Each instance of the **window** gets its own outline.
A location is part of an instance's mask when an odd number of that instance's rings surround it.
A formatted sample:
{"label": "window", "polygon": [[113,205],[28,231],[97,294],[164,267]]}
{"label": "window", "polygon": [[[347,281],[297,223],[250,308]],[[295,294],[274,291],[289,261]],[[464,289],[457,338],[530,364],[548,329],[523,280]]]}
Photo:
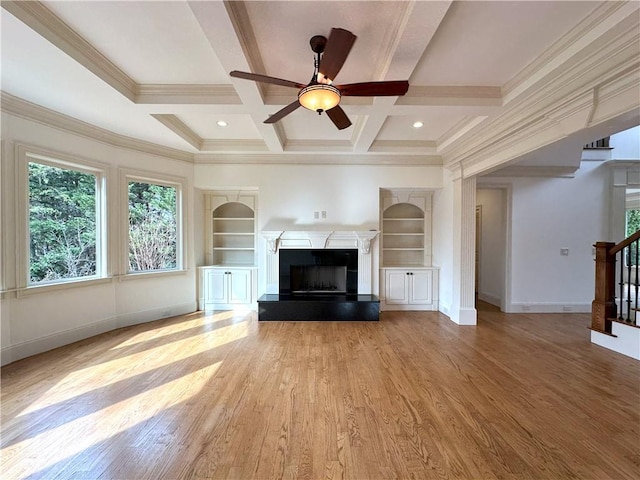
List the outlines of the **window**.
{"label": "window", "polygon": [[104,261],[102,251],[102,234],[103,205],[102,196],[104,178],[102,170],[86,166],[26,153],[25,167],[27,191],[26,199],[27,227],[27,274],[26,285],[66,282],[79,279],[95,278],[102,276],[104,269]]}
{"label": "window", "polygon": [[640,209],[626,209],[626,237],[630,236],[639,230],[640,230]]}
{"label": "window", "polygon": [[[636,188],[626,188],[626,200],[625,239],[640,230],[640,189]],[[640,259],[640,252],[637,251],[637,245],[634,241],[626,251],[628,256],[625,259],[625,264],[634,266],[638,264],[638,259]]]}
{"label": "window", "polygon": [[182,268],[181,255],[181,244],[180,211],[179,207],[181,190],[179,185],[159,182],[127,178],[128,204],[128,273],[134,273],[167,270],[174,270]]}

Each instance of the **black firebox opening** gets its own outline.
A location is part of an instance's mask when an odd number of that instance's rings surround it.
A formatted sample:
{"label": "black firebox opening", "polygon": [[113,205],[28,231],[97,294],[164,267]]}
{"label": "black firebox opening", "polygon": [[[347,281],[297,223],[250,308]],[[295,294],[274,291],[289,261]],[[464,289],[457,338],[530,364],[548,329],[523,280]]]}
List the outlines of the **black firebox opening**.
{"label": "black firebox opening", "polygon": [[358,249],[281,249],[279,253],[279,294],[358,294]]}

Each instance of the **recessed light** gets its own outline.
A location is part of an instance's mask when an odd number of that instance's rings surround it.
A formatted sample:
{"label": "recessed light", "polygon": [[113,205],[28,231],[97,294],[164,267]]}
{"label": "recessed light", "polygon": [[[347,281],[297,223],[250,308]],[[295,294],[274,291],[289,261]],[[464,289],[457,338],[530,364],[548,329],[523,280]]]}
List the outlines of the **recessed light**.
{"label": "recessed light", "polygon": [[226,127],[228,125],[226,121],[220,120],[221,121],[217,121],[217,125],[221,127]]}
{"label": "recessed light", "polygon": [[423,122],[419,121],[417,121],[413,123],[413,127],[417,129],[418,128],[420,128],[424,126]]}

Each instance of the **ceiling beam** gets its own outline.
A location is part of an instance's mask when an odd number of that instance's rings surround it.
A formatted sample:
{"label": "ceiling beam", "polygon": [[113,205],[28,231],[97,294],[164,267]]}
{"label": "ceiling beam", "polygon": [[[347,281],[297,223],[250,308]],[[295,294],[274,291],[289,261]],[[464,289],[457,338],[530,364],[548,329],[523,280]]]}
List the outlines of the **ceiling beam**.
{"label": "ceiling beam", "polygon": [[3,0],[0,5],[7,11],[40,35],[86,68],[131,101],[136,101],[137,85],[130,77],[84,39],[39,1],[15,1]]}
{"label": "ceiling beam", "polygon": [[[251,31],[244,5],[236,5],[242,2],[201,2],[193,1],[188,4],[224,69],[229,72],[233,70],[248,71],[264,70],[261,60],[257,55],[258,48],[254,48],[255,40]],[[283,152],[285,141],[282,137],[282,132],[270,125],[266,125],[262,122],[267,118],[264,114],[264,105],[263,96],[258,85],[254,82],[232,78],[231,82],[245,108],[245,112],[250,115],[270,151],[277,153]]]}

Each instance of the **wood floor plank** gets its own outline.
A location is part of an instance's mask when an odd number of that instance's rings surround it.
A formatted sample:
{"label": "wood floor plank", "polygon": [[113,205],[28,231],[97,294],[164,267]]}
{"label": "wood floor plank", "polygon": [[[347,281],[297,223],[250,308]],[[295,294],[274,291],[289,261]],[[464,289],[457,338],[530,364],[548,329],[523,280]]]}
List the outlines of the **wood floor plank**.
{"label": "wood floor plank", "polygon": [[588,314],[512,315],[480,310],[478,327],[461,327],[435,312],[383,312],[380,322],[258,322],[255,314],[198,313],[117,330],[8,365],[2,369],[2,425],[0,471],[2,478],[21,479],[291,479],[558,479],[640,478],[640,363],[589,343]]}

